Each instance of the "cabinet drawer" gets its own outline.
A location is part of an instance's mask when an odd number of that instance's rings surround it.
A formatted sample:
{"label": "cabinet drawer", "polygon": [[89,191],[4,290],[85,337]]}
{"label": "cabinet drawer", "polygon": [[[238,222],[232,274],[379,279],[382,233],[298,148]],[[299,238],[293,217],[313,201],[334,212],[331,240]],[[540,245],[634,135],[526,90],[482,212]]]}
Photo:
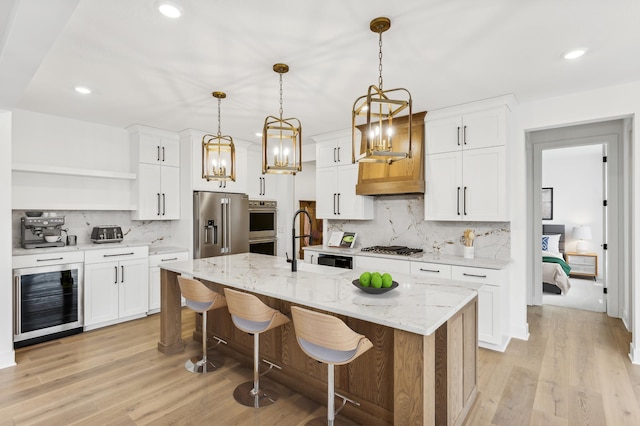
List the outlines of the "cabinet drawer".
{"label": "cabinet drawer", "polygon": [[186,251],[182,252],[170,252],[159,254],[149,255],[149,267],[160,267],[164,263],[180,261],[184,261],[189,259],[189,253]]}
{"label": "cabinet drawer", "polygon": [[430,276],[448,279],[452,278],[451,277],[452,266],[448,265],[432,263],[424,262],[415,262],[411,261],[410,264],[410,271],[412,275],[425,276]]}
{"label": "cabinet drawer", "polygon": [[355,267],[359,269],[364,269],[370,272],[378,272],[383,273],[387,272],[391,273],[395,272],[400,273],[410,273],[410,262],[403,260],[397,260],[377,257],[361,256],[356,256]]}
{"label": "cabinet drawer", "polygon": [[12,256],[12,265],[13,269],[52,265],[56,264],[79,263],[84,262],[84,251],[76,251],[70,252],[63,252],[55,253],[57,252],[18,256]]}
{"label": "cabinet drawer", "polygon": [[470,267],[452,266],[452,271],[451,278],[455,280],[466,281],[497,286],[502,286],[504,282],[504,270],[498,270],[479,268]]}
{"label": "cabinet drawer", "polygon": [[85,254],[85,263],[89,264],[94,263],[98,263],[114,261],[137,259],[148,257],[148,246],[140,246],[138,247],[122,247],[106,249],[88,250]]}
{"label": "cabinet drawer", "polygon": [[573,266],[574,265],[582,265],[587,266],[594,267],[596,263],[596,258],[591,256],[582,256],[570,255],[569,254],[567,263],[568,263]]}

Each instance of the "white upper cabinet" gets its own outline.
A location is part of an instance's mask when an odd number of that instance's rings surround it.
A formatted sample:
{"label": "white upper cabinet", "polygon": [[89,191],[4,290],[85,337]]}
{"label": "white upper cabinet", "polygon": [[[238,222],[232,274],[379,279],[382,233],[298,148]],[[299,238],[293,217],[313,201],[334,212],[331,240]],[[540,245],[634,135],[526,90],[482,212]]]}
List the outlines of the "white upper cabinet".
{"label": "white upper cabinet", "polygon": [[137,170],[137,178],[134,185],[133,196],[137,203],[137,208],[132,213],[132,219],[137,220],[172,220],[180,218],[180,143],[177,133],[136,125],[127,128],[130,133],[132,154],[132,168]]}
{"label": "white upper cabinet", "polygon": [[337,132],[323,143],[323,149],[319,150],[316,150],[316,168],[332,166],[352,164],[352,147],[351,132],[341,131],[343,132]]}
{"label": "white upper cabinet", "polygon": [[358,164],[351,164],[351,134],[349,130],[312,137],[316,142],[316,217],[325,219],[358,220],[373,219],[373,197],[356,195],[356,186],[358,179]]}
{"label": "white upper cabinet", "polygon": [[283,177],[283,175],[273,174],[262,174],[262,159],[261,152],[253,149],[248,149],[247,154],[248,159],[247,164],[247,193],[251,199],[276,199],[278,195],[278,183]]}
{"label": "white upper cabinet", "polygon": [[[149,164],[158,164],[167,166],[180,167],[180,157],[179,140],[177,134],[172,133],[169,135],[162,136],[157,133],[148,133],[144,130],[138,132],[139,142],[139,162]],[[133,126],[140,129],[140,126]]]}
{"label": "white upper cabinet", "polygon": [[427,114],[426,125],[426,147],[425,151],[427,155],[448,152],[497,146],[503,146],[506,141],[506,124],[507,106],[502,106],[479,111],[431,119]]}
{"label": "white upper cabinet", "polygon": [[511,96],[506,96],[476,103],[430,112],[426,119],[425,194],[425,220],[452,221],[509,221],[508,201],[507,154],[510,112],[516,100]]}

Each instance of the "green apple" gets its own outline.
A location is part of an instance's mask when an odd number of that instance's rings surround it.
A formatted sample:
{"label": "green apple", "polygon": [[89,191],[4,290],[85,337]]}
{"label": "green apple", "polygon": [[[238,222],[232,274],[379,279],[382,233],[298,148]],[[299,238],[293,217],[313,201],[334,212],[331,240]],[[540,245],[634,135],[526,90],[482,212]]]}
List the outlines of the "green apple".
{"label": "green apple", "polygon": [[371,282],[371,275],[369,272],[366,272],[362,273],[359,279],[359,282],[361,286],[365,287],[369,287]]}
{"label": "green apple", "polygon": [[376,288],[381,288],[382,286],[382,278],[380,274],[378,273],[374,273],[371,277],[371,287]]}
{"label": "green apple", "polygon": [[392,276],[388,273],[384,273],[381,278],[382,280],[382,286],[383,288],[387,288],[391,287],[393,283]]}

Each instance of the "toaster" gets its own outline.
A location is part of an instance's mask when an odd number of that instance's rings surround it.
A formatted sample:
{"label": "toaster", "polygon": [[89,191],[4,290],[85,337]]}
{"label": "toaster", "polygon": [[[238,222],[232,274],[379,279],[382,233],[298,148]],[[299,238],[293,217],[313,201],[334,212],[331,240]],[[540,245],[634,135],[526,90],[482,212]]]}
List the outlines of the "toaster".
{"label": "toaster", "polygon": [[121,242],[123,239],[123,235],[121,227],[113,225],[105,225],[99,226],[93,228],[91,235],[91,240],[95,243],[112,243]]}

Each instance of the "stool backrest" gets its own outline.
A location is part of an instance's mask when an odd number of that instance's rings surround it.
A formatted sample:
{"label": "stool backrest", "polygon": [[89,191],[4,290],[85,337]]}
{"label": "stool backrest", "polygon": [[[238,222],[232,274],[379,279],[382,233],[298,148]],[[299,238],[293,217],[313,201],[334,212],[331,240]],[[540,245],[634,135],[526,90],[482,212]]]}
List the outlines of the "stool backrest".
{"label": "stool backrest", "polygon": [[227,301],[228,309],[231,315],[253,322],[271,322],[264,331],[284,324],[290,321],[288,317],[276,309],[269,307],[254,295],[228,288],[224,289]]}
{"label": "stool backrest", "polygon": [[227,304],[225,296],[210,289],[200,281],[194,279],[181,276],[177,277],[181,293],[189,303],[189,301],[198,303],[200,307],[199,311],[210,310],[225,306]]}
{"label": "stool backrest", "polygon": [[343,321],[336,317],[296,306],[292,306],[291,310],[296,336],[314,344],[319,346],[338,351],[349,351],[357,349],[355,354],[351,359],[355,358],[369,349],[373,346],[370,340],[365,336],[357,333],[347,326]]}

